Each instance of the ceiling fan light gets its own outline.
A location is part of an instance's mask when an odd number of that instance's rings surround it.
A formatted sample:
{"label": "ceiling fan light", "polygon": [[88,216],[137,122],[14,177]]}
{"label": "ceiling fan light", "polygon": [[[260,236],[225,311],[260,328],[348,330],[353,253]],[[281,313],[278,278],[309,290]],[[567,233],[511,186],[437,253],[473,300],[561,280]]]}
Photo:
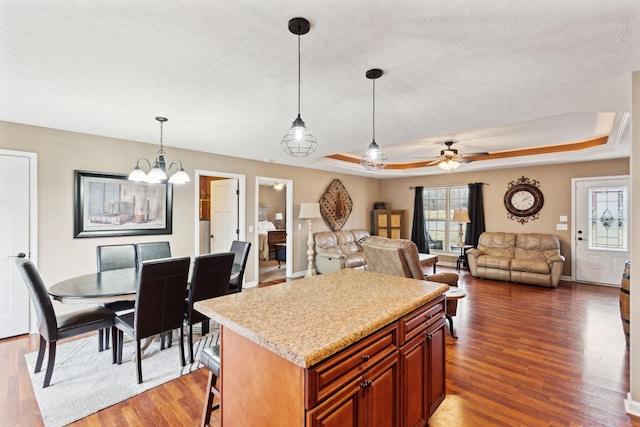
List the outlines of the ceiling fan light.
{"label": "ceiling fan light", "polygon": [[460,162],[457,161],[453,159],[446,159],[448,160],[444,160],[438,164],[438,167],[442,169],[442,170],[449,171],[453,170],[460,166]]}

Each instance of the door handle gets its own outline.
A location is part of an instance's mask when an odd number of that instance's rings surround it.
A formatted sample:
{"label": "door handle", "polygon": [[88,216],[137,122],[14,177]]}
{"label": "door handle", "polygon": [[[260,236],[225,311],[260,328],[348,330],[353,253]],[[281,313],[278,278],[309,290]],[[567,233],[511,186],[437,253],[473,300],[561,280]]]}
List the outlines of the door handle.
{"label": "door handle", "polygon": [[10,256],[7,258],[25,258],[26,256],[26,254],[21,252],[19,253],[15,256]]}

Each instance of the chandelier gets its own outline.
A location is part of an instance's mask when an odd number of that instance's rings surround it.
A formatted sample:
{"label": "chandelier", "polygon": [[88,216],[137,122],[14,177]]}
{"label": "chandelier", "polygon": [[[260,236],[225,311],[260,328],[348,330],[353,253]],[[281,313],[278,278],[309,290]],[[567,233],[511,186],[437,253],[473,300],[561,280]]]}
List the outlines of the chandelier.
{"label": "chandelier", "polygon": [[[134,169],[129,175],[128,179],[136,182],[159,183],[167,180],[167,173],[170,173],[174,165],[176,170],[167,181],[172,184],[184,184],[191,181],[188,175],[184,170],[181,160],[174,160],[166,168],[165,153],[163,149],[163,124],[169,119],[162,117],[155,118],[160,124],[160,150],[157,152],[157,156],[152,166],[150,161],[145,158],[139,158]],[[147,174],[140,166],[141,161],[146,162],[150,170]]]}

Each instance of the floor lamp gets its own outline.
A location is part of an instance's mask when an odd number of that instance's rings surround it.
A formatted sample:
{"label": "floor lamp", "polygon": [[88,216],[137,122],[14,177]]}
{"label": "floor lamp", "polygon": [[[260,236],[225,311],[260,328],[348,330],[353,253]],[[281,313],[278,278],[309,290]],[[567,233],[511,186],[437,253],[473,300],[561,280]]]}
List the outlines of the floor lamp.
{"label": "floor lamp", "polygon": [[459,229],[458,233],[459,237],[458,246],[462,248],[465,244],[463,240],[463,223],[469,223],[471,222],[469,217],[468,210],[464,209],[454,210],[452,222],[459,222]]}
{"label": "floor lamp", "polygon": [[308,248],[307,250],[308,266],[304,277],[311,277],[317,274],[313,261],[314,257],[314,251],[313,247],[314,245],[312,229],[312,223],[314,219],[321,218],[319,203],[301,203],[300,206],[299,219],[306,219],[308,223],[308,237],[307,244]]}

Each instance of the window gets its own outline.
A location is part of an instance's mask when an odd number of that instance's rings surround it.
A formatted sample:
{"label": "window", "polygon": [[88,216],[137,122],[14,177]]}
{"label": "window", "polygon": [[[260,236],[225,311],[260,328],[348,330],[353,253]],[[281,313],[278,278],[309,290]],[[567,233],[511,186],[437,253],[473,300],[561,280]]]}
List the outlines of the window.
{"label": "window", "polygon": [[[425,223],[430,251],[456,252],[458,249],[458,234],[459,230],[458,223],[450,221],[453,217],[453,211],[457,209],[468,209],[468,186],[462,186],[440,187],[425,187],[423,190],[423,202]],[[466,233],[466,227],[463,227],[463,233]]]}

